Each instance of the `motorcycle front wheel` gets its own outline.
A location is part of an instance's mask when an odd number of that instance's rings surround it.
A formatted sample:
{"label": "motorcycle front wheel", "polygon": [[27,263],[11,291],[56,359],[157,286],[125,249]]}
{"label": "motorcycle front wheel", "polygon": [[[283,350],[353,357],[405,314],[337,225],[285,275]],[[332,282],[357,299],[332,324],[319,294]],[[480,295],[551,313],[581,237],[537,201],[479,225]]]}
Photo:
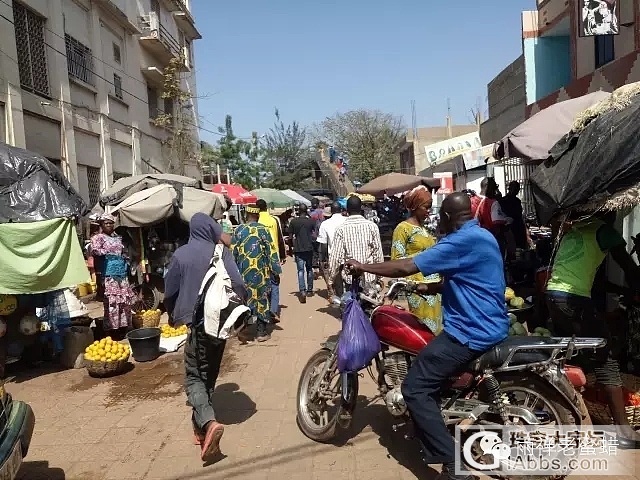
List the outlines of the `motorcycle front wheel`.
{"label": "motorcycle front wheel", "polygon": [[[335,437],[342,408],[341,403],[342,388],[340,375],[337,368],[336,358],[329,349],[321,349],[314,354],[303,368],[299,382],[297,396],[297,424],[304,435],[315,441],[325,443],[330,441]],[[324,374],[326,362],[330,362]],[[357,390],[354,394],[353,399],[357,394]]]}

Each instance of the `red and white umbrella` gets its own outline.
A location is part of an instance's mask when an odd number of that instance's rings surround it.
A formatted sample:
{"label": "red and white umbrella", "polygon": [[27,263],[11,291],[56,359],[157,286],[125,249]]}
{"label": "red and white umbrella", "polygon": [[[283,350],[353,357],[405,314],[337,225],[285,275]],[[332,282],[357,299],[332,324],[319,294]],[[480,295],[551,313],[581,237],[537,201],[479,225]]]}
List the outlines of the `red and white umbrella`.
{"label": "red and white umbrella", "polygon": [[251,204],[257,202],[258,198],[253,194],[249,192],[239,185],[225,184],[214,184],[212,187],[212,191],[216,193],[222,194],[227,196],[232,199],[233,204],[237,204],[244,205]]}

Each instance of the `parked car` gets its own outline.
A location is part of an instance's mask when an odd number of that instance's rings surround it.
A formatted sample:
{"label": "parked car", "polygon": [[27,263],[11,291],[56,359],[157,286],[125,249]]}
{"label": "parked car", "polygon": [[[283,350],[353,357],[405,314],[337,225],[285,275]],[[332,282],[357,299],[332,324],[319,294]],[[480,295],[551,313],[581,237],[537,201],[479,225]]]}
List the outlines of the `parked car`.
{"label": "parked car", "polygon": [[33,410],[27,403],[20,401],[14,401],[6,391],[4,386],[0,386],[0,479],[15,479],[22,463],[28,452],[35,424],[35,416]]}

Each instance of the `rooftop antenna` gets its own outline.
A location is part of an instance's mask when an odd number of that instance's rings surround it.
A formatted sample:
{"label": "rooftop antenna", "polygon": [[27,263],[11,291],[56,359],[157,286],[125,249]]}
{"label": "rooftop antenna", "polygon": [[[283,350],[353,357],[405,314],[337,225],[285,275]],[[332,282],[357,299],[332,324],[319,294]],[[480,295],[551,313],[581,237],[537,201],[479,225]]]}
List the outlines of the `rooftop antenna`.
{"label": "rooftop antenna", "polygon": [[452,134],[451,115],[451,109],[450,98],[447,98],[447,115],[446,120],[447,132],[448,138],[452,138]]}

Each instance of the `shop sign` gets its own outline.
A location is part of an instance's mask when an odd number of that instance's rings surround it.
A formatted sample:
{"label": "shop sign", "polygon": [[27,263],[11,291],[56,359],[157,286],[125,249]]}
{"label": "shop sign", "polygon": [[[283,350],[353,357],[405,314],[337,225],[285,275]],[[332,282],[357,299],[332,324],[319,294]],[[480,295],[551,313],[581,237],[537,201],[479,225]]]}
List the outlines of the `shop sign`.
{"label": "shop sign", "polygon": [[465,169],[469,170],[483,166],[496,160],[492,158],[493,152],[493,145],[488,145],[480,148],[481,149],[476,149],[465,152],[462,155],[464,162]]}
{"label": "shop sign", "polygon": [[475,150],[482,147],[479,132],[473,132],[468,134],[463,135],[425,146],[426,157],[431,167],[435,166],[444,162],[467,151]]}
{"label": "shop sign", "polygon": [[[617,8],[619,3],[615,0],[581,0],[581,23],[579,29],[579,37],[616,35],[619,34],[619,20]],[[613,49],[613,39],[611,39],[611,49]]]}
{"label": "shop sign", "polygon": [[434,173],[432,178],[436,178],[440,179],[440,187],[437,193],[444,194],[449,194],[453,193],[454,189],[453,172],[443,172],[441,173]]}

